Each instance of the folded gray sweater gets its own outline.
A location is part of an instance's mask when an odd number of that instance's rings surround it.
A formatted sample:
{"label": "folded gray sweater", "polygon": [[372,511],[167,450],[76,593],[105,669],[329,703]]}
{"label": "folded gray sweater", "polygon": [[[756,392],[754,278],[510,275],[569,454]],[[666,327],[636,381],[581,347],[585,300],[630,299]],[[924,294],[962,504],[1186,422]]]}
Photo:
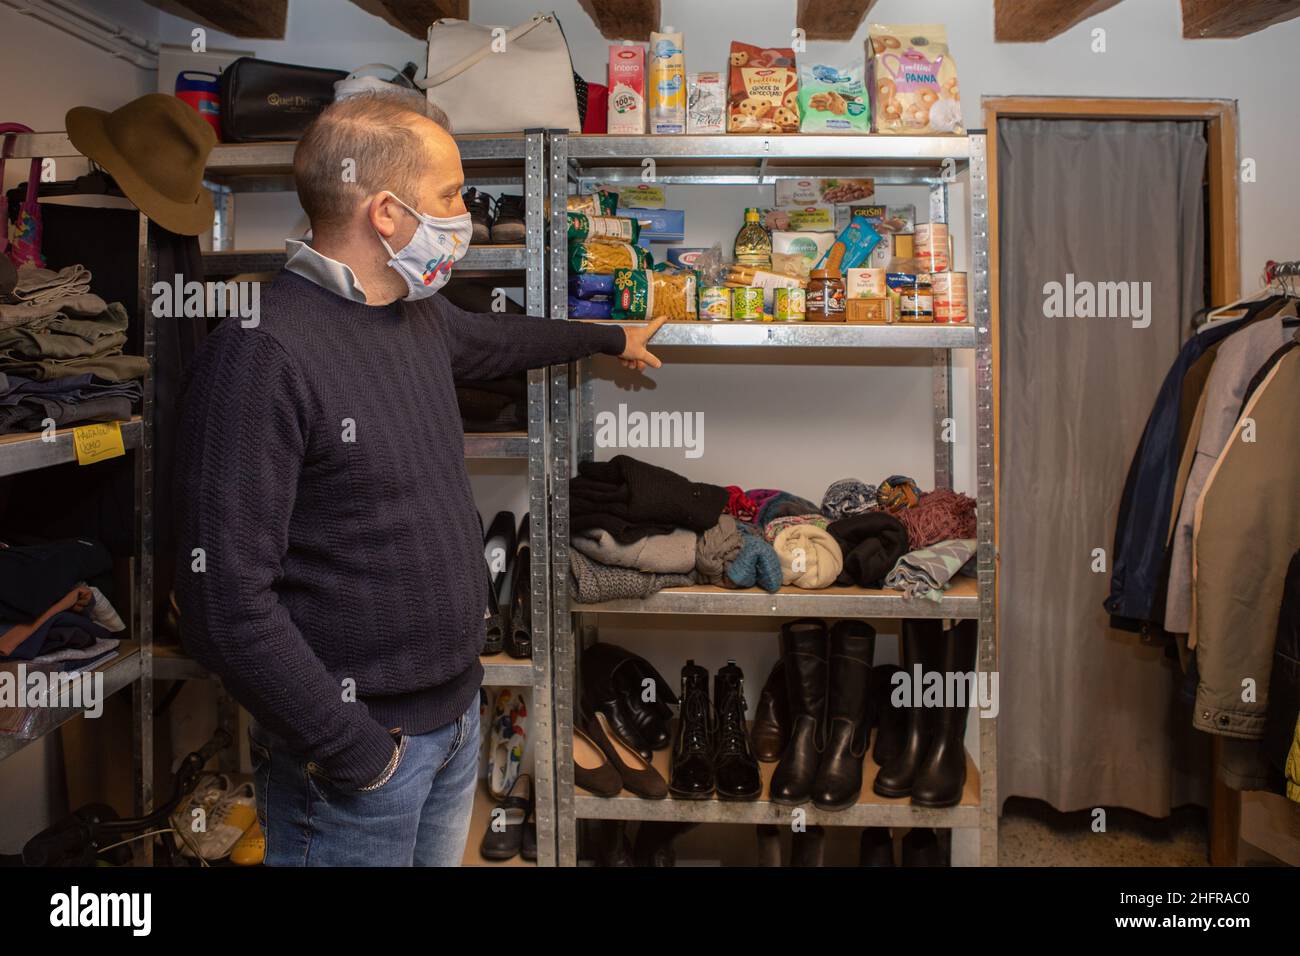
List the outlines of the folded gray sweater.
{"label": "folded gray sweater", "polygon": [[573,599],[579,603],[592,604],[615,600],[634,600],[647,598],[663,588],[685,586],[697,583],[696,574],[660,574],[604,565],[594,561],[575,549],[570,549],[570,592]]}
{"label": "folded gray sweater", "polygon": [[572,547],[593,561],[610,566],[664,574],[677,573],[688,573],[696,567],[697,534],[681,527],[667,534],[650,535],[626,544],[618,542],[610,532],[599,528],[592,528],[573,532],[571,539]]}

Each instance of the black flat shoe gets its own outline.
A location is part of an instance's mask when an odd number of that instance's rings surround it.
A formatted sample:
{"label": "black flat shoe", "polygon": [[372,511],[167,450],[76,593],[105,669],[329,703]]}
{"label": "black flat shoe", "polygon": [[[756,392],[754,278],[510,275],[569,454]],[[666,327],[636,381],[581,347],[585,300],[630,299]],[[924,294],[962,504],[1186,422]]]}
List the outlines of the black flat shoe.
{"label": "black flat shoe", "polygon": [[489,816],[489,822],[482,839],[480,853],[484,859],[497,861],[508,860],[519,854],[522,848],[526,821],[532,812],[534,799],[531,774],[520,774],[505,799],[500,801]]}

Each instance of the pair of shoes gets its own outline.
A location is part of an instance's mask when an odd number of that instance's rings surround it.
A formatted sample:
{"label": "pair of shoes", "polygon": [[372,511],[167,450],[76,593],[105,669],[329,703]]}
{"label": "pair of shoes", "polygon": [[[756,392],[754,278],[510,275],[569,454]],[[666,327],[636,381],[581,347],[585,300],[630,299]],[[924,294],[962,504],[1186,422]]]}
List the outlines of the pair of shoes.
{"label": "pair of shoes", "polygon": [[614,734],[637,752],[647,764],[652,758],[652,752],[667,747],[671,739],[672,704],[677,704],[677,698],[662,676],[643,658],[613,644],[599,642],[583,651],[581,670],[582,694],[582,710],[589,715],[604,714]]}
{"label": "pair of shoes", "polygon": [[669,792],[662,776],[642,754],[620,734],[604,712],[597,711],[585,720],[585,731],[575,726],[574,739],[575,783],[598,796],[607,797],[615,796],[624,788],[645,799],[664,799]]}
{"label": "pair of shoes", "polygon": [[[942,707],[908,706],[902,708],[905,724],[900,748],[879,770],[872,787],[878,795],[893,798],[910,796],[912,805],[933,808],[952,807],[960,802],[966,776],[966,755],[964,739],[970,702],[944,701]],[[947,675],[967,673],[974,669],[977,646],[977,621],[962,621],[945,633],[939,620],[908,620],[903,623],[902,646],[903,668],[911,680],[916,681],[918,670],[923,675],[939,671],[945,688],[953,684]],[[913,688],[912,699],[920,697],[920,688]]]}
{"label": "pair of shoes", "polygon": [[213,861],[227,857],[246,832],[257,823],[255,792],[251,781],[237,784],[223,773],[202,775],[191,794],[172,814],[171,823],[177,832],[183,856]]}
{"label": "pair of shoes", "polygon": [[811,801],[821,810],[843,810],[857,802],[862,786],[862,766],[869,738],[867,723],[869,682],[875,642],[875,630],[863,621],[839,620],[829,631],[821,620],[803,619],[782,626],[782,651],[791,723],[789,737],[771,781],[770,799],[777,804],[796,805]]}
{"label": "pair of shoes", "polygon": [[508,794],[501,798],[490,814],[488,826],[480,843],[480,854],[485,859],[498,861],[507,860],[519,855],[529,860],[536,860],[535,795],[530,774],[519,774]]}
{"label": "pair of shoes", "polygon": [[526,513],[516,529],[513,512],[502,511],[497,513],[484,536],[484,553],[489,592],[485,618],[487,636],[483,652],[488,655],[505,652],[514,659],[526,659],[532,656],[530,515]]}
{"label": "pair of shoes", "polygon": [[716,793],[720,799],[756,800],[761,792],[761,781],[757,762],[750,748],[745,719],[747,709],[743,688],[743,673],[732,659],[715,676],[713,700],[709,697],[708,672],[689,659],[681,673],[680,713],[674,742],[669,791],[677,799],[708,799]]}
{"label": "pair of shoes", "polygon": [[491,243],[506,244],[523,243],[526,231],[524,199],[523,195],[503,195],[498,199],[471,186],[461,197],[471,217],[472,227],[471,244],[479,245]]}
{"label": "pair of shoes", "polygon": [[490,725],[487,764],[487,779],[489,792],[494,798],[504,799],[514,786],[520,775],[527,734],[527,708],[523,696],[515,689],[506,687],[498,691]]}

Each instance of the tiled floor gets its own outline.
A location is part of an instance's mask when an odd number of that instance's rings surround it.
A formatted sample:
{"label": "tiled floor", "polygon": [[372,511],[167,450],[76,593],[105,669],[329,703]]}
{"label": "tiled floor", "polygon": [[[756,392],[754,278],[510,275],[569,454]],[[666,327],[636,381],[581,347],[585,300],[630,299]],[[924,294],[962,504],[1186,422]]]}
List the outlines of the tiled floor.
{"label": "tiled floor", "polygon": [[1076,866],[1091,867],[1124,866],[1181,867],[1208,866],[1206,813],[1201,809],[1189,807],[1177,810],[1167,819],[1154,819],[1128,810],[1112,809],[1107,811],[1104,832],[1093,832],[1093,815],[1089,810],[1061,814],[1042,802],[1013,798],[1007,802],[999,827],[999,861],[1002,866]]}

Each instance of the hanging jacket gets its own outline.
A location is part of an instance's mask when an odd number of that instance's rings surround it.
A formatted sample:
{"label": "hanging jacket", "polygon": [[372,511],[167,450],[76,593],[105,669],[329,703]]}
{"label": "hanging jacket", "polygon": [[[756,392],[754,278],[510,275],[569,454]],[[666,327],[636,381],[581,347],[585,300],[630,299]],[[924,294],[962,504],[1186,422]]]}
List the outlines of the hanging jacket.
{"label": "hanging jacket", "polygon": [[[1278,618],[1270,680],[1264,743],[1265,756],[1271,766],[1285,772],[1288,756],[1300,718],[1300,549],[1292,557],[1286,575],[1280,612]],[[1293,782],[1300,784],[1300,776]],[[1295,799],[1300,799],[1300,791]]]}
{"label": "hanging jacket", "polygon": [[1149,622],[1159,623],[1163,613],[1163,603],[1157,608],[1156,599],[1166,555],[1167,530],[1173,503],[1174,487],[1183,450],[1180,433],[1180,410],[1184,407],[1183,380],[1195,362],[1211,346],[1235,332],[1267,308],[1280,306],[1285,297],[1277,296],[1249,305],[1246,317],[1204,330],[1184,344],[1163,382],[1127,474],[1119,510],[1114,541],[1111,587],[1103,606],[1112,615],[1112,626],[1136,631]]}

